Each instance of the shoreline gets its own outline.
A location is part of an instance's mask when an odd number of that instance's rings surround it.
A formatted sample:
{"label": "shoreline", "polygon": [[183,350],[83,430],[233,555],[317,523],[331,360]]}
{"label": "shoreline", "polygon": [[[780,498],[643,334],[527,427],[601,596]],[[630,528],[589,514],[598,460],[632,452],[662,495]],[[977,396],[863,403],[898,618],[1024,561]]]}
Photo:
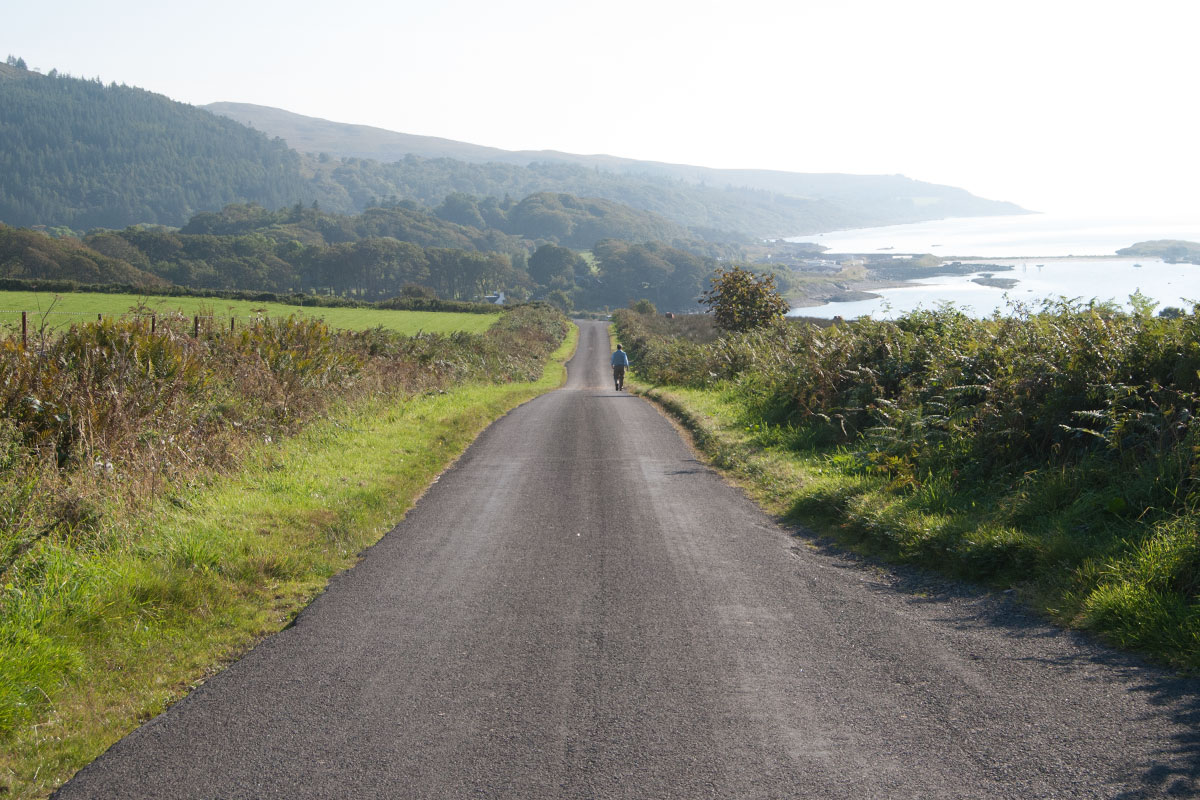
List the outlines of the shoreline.
{"label": "shoreline", "polygon": [[[937,256],[946,263],[941,267],[928,267],[928,276],[913,276],[902,278],[886,278],[876,277],[859,280],[814,281],[808,287],[785,298],[789,304],[791,314],[807,309],[819,309],[836,303],[874,300],[882,297],[876,290],[921,286],[921,280],[943,277],[970,275],[974,282],[1009,289],[1020,283],[1010,278],[979,275],[991,271],[1003,273],[1022,267],[1041,266],[1052,263],[1065,263],[1087,261],[1144,261],[1148,263],[1162,260],[1157,256],[1141,257],[1107,254],[1095,256],[1083,255],[990,258],[981,256],[960,257]],[[870,257],[879,258],[881,253],[830,253],[840,258]],[[964,268],[971,267],[971,271],[943,269],[953,261]],[[925,255],[921,254],[894,253],[888,250],[887,255]]]}
{"label": "shoreline", "polygon": [[[946,258],[953,252],[964,254],[952,257],[963,259],[991,258],[978,254],[991,250],[1017,254],[1018,258],[1081,257],[1106,257],[1143,245],[1190,245],[1193,252],[1200,250],[1200,223],[1186,211],[1149,213],[1076,213],[1060,211],[1024,214],[950,216],[939,219],[830,230],[782,237],[783,242],[819,250],[827,257],[842,253],[899,253],[928,254]],[[1146,256],[1157,254],[1147,251],[1136,254]]]}
{"label": "shoreline", "polygon": [[818,308],[835,303],[877,299],[882,296],[872,291],[880,289],[900,288],[911,285],[916,285],[914,281],[868,279],[860,281],[830,281],[829,286],[820,291],[794,294],[785,298],[792,310],[803,308]]}

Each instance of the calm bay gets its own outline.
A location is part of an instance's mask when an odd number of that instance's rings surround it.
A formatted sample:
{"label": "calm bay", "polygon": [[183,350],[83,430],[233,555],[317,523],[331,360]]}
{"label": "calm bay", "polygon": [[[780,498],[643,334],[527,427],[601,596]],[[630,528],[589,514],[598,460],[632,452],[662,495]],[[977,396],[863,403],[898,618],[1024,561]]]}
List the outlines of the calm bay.
{"label": "calm bay", "polygon": [[[1168,264],[1156,258],[1115,257],[1116,251],[1142,241],[1176,239],[1200,242],[1200,221],[1184,219],[1125,219],[1076,218],[1040,215],[956,219],[838,232],[788,239],[825,245],[828,254],[933,254],[942,258],[966,261],[980,259],[979,272],[969,275],[937,276],[913,281],[904,286],[872,290],[879,298],[793,309],[792,314],[830,318],[834,316],[891,318],[918,308],[934,308],[949,301],[974,316],[985,316],[1016,303],[1037,304],[1062,297],[1083,300],[1114,301],[1128,308],[1129,295],[1139,291],[1161,305],[1189,308],[1200,300],[1200,265]],[[983,285],[975,280],[988,275],[1016,282],[1006,287]]]}

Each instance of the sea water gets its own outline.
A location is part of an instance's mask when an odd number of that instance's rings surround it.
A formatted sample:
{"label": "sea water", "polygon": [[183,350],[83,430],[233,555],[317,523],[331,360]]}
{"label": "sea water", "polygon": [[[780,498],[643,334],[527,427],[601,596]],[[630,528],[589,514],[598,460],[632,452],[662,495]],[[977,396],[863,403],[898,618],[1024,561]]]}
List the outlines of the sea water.
{"label": "sea water", "polygon": [[[1130,310],[1129,297],[1138,291],[1163,307],[1172,306],[1189,310],[1200,301],[1200,266],[1188,264],[1168,264],[1158,259],[1078,259],[1015,260],[994,260],[991,265],[1014,267],[1007,271],[981,266],[980,271],[968,276],[942,276],[917,280],[906,286],[875,290],[876,299],[794,308],[790,314],[826,318],[838,317],[851,318],[868,315],[878,318],[892,318],[919,308],[931,309],[950,302],[972,316],[987,316],[997,310],[1004,312],[1016,304],[1035,306],[1064,297],[1081,302],[1113,301]],[[1010,288],[982,285],[971,280],[985,275],[1015,280],[1016,284]]]}
{"label": "sea water", "polygon": [[[1020,216],[942,220],[934,222],[841,232],[789,239],[822,243],[833,253],[931,253],[944,258],[982,257],[995,267],[979,265],[979,272],[965,276],[941,276],[917,280],[906,286],[875,290],[877,299],[792,309],[795,315],[851,318],[868,314],[880,318],[890,318],[918,308],[934,308],[949,301],[974,316],[985,316],[1016,303],[1036,305],[1063,297],[1084,301],[1112,301],[1130,309],[1129,296],[1138,291],[1160,305],[1189,309],[1200,300],[1200,265],[1165,263],[1157,258],[1110,257],[1119,249],[1144,240],[1177,239],[1200,242],[1200,223],[1187,220],[1110,220],[1024,215]],[[1002,288],[978,284],[971,279],[987,274],[1017,281],[1012,287]]]}
{"label": "sea water", "polygon": [[825,233],[787,239],[796,242],[811,242],[823,245],[832,253],[873,253],[886,252],[935,255],[946,258],[979,257],[991,258],[1010,257],[1035,258],[1114,255],[1116,251],[1142,241],[1173,239],[1200,242],[1200,218],[1103,218],[1029,214],[1009,216],[948,219],[919,223]]}

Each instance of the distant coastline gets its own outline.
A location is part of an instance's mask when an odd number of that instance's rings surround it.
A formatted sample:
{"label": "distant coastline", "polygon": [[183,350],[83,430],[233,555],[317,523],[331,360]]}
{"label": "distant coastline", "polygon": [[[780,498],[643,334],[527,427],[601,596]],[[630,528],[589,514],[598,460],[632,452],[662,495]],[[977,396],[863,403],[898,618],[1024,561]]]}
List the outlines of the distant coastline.
{"label": "distant coastline", "polygon": [[[793,257],[794,279],[790,296],[794,309],[833,315],[839,307],[852,314],[906,297],[921,295],[936,304],[935,286],[947,286],[952,296],[992,304],[1001,295],[1038,295],[1056,274],[1071,274],[1087,266],[1112,277],[1093,288],[1083,279],[1066,281],[1061,290],[1071,296],[1111,291],[1116,300],[1125,302],[1129,285],[1153,285],[1173,304],[1189,293],[1168,281],[1156,285],[1161,270],[1136,270],[1136,263],[1200,261],[1200,222],[1190,219],[1114,219],[1044,215],[1013,216],[945,219],[934,222],[835,232],[786,239],[787,245],[808,256],[803,259]],[[1040,265],[1049,270],[1044,280],[1034,272]],[[1178,281],[1195,285],[1200,274]],[[1013,275],[1012,270],[1026,270],[1021,276]],[[1117,277],[1123,269],[1131,274]]]}
{"label": "distant coastline", "polygon": [[1111,257],[1137,243],[1161,243],[1167,246],[1181,242],[1200,242],[1200,220],[1189,218],[1113,218],[1068,216],[1044,214],[1027,214],[968,218],[946,218],[938,221],[839,231],[785,238],[787,243],[821,247],[825,256],[856,254],[933,254],[944,260],[992,258]]}
{"label": "distant coastline", "polygon": [[1170,263],[1156,256],[1106,255],[956,259],[952,264],[920,270],[914,267],[905,277],[895,272],[886,279],[869,273],[861,279],[806,282],[789,296],[793,316],[831,317],[881,313],[885,305],[892,311],[918,305],[929,308],[946,301],[984,313],[1004,302],[1062,297],[1115,302],[1128,307],[1128,297],[1136,291],[1146,295],[1161,306],[1189,308],[1193,302],[1200,302],[1200,265],[1185,262]]}

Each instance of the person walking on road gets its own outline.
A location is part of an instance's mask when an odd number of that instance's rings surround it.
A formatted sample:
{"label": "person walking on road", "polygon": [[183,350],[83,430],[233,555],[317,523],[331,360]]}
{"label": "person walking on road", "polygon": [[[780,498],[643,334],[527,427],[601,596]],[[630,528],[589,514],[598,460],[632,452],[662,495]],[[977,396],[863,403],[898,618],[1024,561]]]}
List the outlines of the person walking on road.
{"label": "person walking on road", "polygon": [[629,360],[627,355],[619,343],[616,350],[612,355],[611,361],[614,381],[616,391],[621,391],[623,388],[625,369],[629,364]]}

